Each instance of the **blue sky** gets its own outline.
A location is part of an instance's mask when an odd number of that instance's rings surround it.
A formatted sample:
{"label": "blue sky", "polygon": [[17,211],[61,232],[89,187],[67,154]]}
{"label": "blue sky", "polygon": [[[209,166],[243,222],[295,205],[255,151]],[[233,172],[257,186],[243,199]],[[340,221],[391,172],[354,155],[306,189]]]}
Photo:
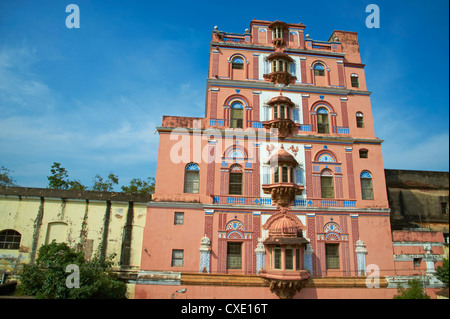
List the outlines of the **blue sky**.
{"label": "blue sky", "polygon": [[[155,130],[161,123],[163,115],[204,116],[209,44],[214,25],[221,31],[243,33],[252,19],[279,20],[289,23],[303,22],[312,39],[327,40],[334,30],[358,31],[362,62],[366,64],[365,70],[372,103],[376,136],[383,140],[384,168],[449,171],[449,4],[447,0],[414,1],[358,0],[290,1],[274,5],[273,1],[248,1],[244,2],[214,1],[67,0],[0,0],[0,164],[12,170],[11,174],[22,187],[47,187],[52,162],[60,162],[68,171],[70,177],[90,187],[96,174],[106,177],[111,171],[120,177],[119,185],[128,184],[130,179],[155,176],[158,142]],[[66,29],[66,5],[76,3],[80,9],[80,29]],[[373,3],[380,7],[380,29],[368,29],[365,24],[367,5]]]}

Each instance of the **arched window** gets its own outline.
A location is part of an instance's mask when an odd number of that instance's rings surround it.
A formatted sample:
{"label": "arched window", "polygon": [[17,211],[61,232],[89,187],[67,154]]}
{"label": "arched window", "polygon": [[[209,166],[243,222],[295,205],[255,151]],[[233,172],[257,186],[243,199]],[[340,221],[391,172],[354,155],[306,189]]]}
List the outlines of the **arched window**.
{"label": "arched window", "polygon": [[185,171],[184,189],[184,193],[199,193],[199,167],[196,163],[191,163],[186,166]]}
{"label": "arched window", "polygon": [[240,57],[235,57],[232,61],[232,69],[244,69],[244,60]]}
{"label": "arched window", "polygon": [[11,229],[7,229],[0,232],[0,249],[19,249],[21,240],[21,235],[20,233],[16,231]]}
{"label": "arched window", "polygon": [[364,128],[364,118],[362,113],[361,112],[357,112],[356,115],[356,123],[358,128]]}
{"label": "arched window", "polygon": [[323,133],[327,134],[329,133],[329,129],[328,112],[326,108],[320,107],[317,111],[317,117],[318,133]]}
{"label": "arched window", "polygon": [[361,185],[362,195],[362,199],[369,200],[373,200],[373,190],[372,177],[369,171],[362,171],[360,175]]}
{"label": "arched window", "polygon": [[314,70],[314,75],[317,76],[325,76],[325,67],[320,63],[316,63],[318,64],[315,64],[313,68]]}
{"label": "arched window", "polygon": [[229,194],[232,195],[241,195],[242,193],[242,189],[243,171],[241,166],[237,164],[235,164],[230,167],[229,174]]}
{"label": "arched window", "polygon": [[368,158],[368,150],[366,149],[360,149],[359,152],[359,157],[362,158]]}
{"label": "arched window", "polygon": [[351,73],[351,86],[357,88],[359,88],[359,77],[358,75],[353,73],[352,75]]}
{"label": "arched window", "polygon": [[324,169],[321,174],[320,180],[321,182],[321,197],[324,198],[334,198],[334,192],[333,175],[330,169]]}
{"label": "arched window", "polygon": [[231,106],[230,115],[230,127],[233,128],[243,128],[243,107],[242,103],[238,102],[234,102]]}

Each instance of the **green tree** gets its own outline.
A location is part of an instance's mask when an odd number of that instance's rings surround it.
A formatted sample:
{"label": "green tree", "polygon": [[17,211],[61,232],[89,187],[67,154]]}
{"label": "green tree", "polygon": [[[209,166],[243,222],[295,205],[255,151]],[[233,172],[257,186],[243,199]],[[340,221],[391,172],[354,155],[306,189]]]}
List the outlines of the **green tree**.
{"label": "green tree", "polygon": [[8,169],[3,166],[1,166],[0,171],[0,186],[16,186],[16,182],[15,179],[10,176],[11,170]]}
{"label": "green tree", "polygon": [[128,193],[132,193],[149,194],[154,193],[155,187],[155,178],[151,177],[148,177],[147,180],[143,180],[136,178],[135,178],[131,180],[129,185],[127,186],[123,186],[121,187],[122,191]]}
{"label": "green tree", "polygon": [[54,162],[51,168],[51,175],[47,177],[48,181],[49,181],[48,188],[53,189],[61,189],[82,190],[86,190],[86,186],[82,185],[80,181],[76,180],[69,180],[69,176],[67,170],[62,167],[60,163]]}
{"label": "green tree", "polygon": [[408,283],[409,288],[406,289],[400,286],[398,289],[399,294],[394,296],[394,299],[430,299],[430,298],[426,293],[423,288],[423,286],[421,280],[416,278],[416,279],[409,280]]}
{"label": "green tree", "polygon": [[436,272],[437,270],[436,277],[440,280],[446,285],[444,286],[448,287],[449,285],[449,262],[447,258],[444,258],[443,261],[443,265],[438,267],[437,266]]}
{"label": "green tree", "polygon": [[110,192],[113,191],[114,185],[118,184],[119,180],[118,176],[112,173],[110,173],[105,181],[103,179],[100,175],[96,175],[93,180],[94,183],[92,189],[94,191]]}
{"label": "green tree", "polygon": [[[70,299],[93,298],[125,298],[126,286],[111,270],[112,264],[111,257],[108,259],[103,259],[96,255],[91,261],[85,261],[82,252],[78,252],[71,248],[65,243],[57,243],[54,241],[50,244],[42,246],[39,250],[39,255],[34,265],[25,265],[23,271],[20,276],[20,283],[18,287],[18,294],[25,295],[32,295],[39,299]],[[72,264],[79,266],[79,288],[68,288],[66,284],[67,276],[71,273],[66,273],[66,266]]]}
{"label": "green tree", "polygon": [[69,189],[68,173],[65,168],[61,167],[61,163],[54,162],[52,166],[51,167],[51,175],[47,177],[49,182],[48,188],[53,189]]}

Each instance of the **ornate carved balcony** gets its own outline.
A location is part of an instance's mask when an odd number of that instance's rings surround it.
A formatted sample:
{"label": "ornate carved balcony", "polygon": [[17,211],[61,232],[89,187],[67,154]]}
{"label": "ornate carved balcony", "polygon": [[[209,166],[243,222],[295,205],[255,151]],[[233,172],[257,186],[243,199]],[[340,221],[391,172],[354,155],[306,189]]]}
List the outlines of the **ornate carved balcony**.
{"label": "ornate carved balcony", "polygon": [[289,72],[289,65],[294,61],[291,57],[282,51],[276,51],[268,56],[267,59],[271,66],[271,73],[263,75],[264,79],[272,82],[275,84],[283,84],[287,86],[291,83],[295,83],[296,77],[291,75]]}
{"label": "ornate carved balcony", "polygon": [[272,255],[271,262],[267,269],[260,270],[260,275],[269,285],[271,292],[276,293],[280,299],[291,299],[302,288],[303,284],[309,277],[308,271],[303,269],[304,249],[305,245],[309,243],[303,236],[302,233],[305,227],[299,219],[289,212],[288,208],[283,207],[279,207],[279,211],[275,215],[271,216],[263,226],[264,229],[269,231],[269,236],[264,241],[265,248],[270,251]]}
{"label": "ornate carved balcony", "polygon": [[296,128],[297,130],[300,124],[296,123],[290,119],[272,119],[274,120],[265,121],[262,123],[265,129],[277,129],[277,136],[280,140],[284,140],[287,136],[292,136]]}
{"label": "ornate carved balcony", "polygon": [[300,125],[291,120],[291,111],[296,105],[287,97],[282,95],[281,91],[279,95],[273,98],[267,103],[270,107],[272,111],[272,120],[266,121],[263,122],[263,126],[267,129],[278,129],[278,138],[283,140],[285,138],[292,135],[296,127],[297,130]]}
{"label": "ornate carved balcony", "polygon": [[284,45],[285,44],[283,38],[285,30],[289,30],[288,26],[286,23],[277,20],[277,21],[272,22],[268,27],[272,32],[272,42],[275,46],[280,47]]}
{"label": "ornate carved balcony", "polygon": [[299,185],[292,183],[274,183],[272,184],[263,184],[262,187],[265,194],[271,194],[272,203],[273,201],[280,206],[285,207],[289,205],[294,202],[296,195],[301,195],[304,189],[304,185]]}
{"label": "ornate carved balcony", "polygon": [[297,78],[293,76],[288,72],[284,71],[276,71],[268,74],[263,74],[264,79],[269,81],[275,84],[282,84],[287,86],[288,85],[295,82]]}
{"label": "ornate carved balcony", "polygon": [[281,145],[280,149],[273,153],[269,158],[268,163],[271,168],[271,182],[268,184],[263,184],[262,187],[265,194],[271,194],[272,203],[276,204],[282,207],[287,207],[293,203],[296,195],[301,195],[304,189],[304,185],[299,185],[295,183],[294,173],[295,167],[297,167],[298,163],[294,157],[290,153],[285,150],[283,145]]}

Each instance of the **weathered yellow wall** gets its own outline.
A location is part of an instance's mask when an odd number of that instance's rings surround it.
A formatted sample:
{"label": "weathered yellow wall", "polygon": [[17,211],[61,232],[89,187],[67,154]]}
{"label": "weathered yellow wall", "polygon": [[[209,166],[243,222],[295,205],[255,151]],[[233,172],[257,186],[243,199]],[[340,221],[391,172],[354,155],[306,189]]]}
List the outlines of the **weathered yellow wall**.
{"label": "weathered yellow wall", "polygon": [[[67,243],[71,247],[83,250],[87,259],[89,259],[96,254],[100,254],[100,250],[105,230],[105,218],[107,214],[107,200],[97,200],[80,198],[66,199],[54,197],[23,196],[19,195],[0,194],[0,230],[13,229],[21,234],[20,249],[0,249],[0,272],[13,272],[18,264],[29,263],[35,258],[40,247],[56,238]],[[111,207],[107,232],[107,247],[105,253],[106,257],[115,254],[114,265],[119,268],[122,249],[122,241],[124,237],[124,231],[127,221],[127,215],[133,195],[128,194],[130,201],[110,201]],[[145,200],[139,202],[133,201],[133,211],[132,230],[129,269],[138,269],[140,265],[143,229],[145,225],[147,206]],[[33,240],[38,241],[33,251]],[[41,222],[39,226],[39,217],[41,211]],[[122,198],[127,199],[125,193]]]}

